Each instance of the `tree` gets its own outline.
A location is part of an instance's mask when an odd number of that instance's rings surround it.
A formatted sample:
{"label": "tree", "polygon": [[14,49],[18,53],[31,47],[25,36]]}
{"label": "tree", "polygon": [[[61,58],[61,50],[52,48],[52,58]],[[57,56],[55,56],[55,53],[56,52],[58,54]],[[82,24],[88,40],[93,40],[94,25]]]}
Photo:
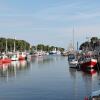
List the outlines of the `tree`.
{"label": "tree", "polygon": [[91,49],[94,50],[95,48],[95,47],[100,45],[100,39],[97,38],[99,37],[92,37],[90,42],[87,42],[87,41],[81,44],[80,46],[80,50],[86,49],[85,50],[88,48],[90,51]]}
{"label": "tree", "polygon": [[[14,42],[15,40],[16,47],[15,47],[17,51],[19,50],[20,51],[29,50],[30,44],[27,42],[23,40],[16,40],[8,38],[7,41],[8,52],[9,51],[13,51],[14,49]],[[3,53],[5,51],[6,45],[6,38],[0,38],[0,49]]]}

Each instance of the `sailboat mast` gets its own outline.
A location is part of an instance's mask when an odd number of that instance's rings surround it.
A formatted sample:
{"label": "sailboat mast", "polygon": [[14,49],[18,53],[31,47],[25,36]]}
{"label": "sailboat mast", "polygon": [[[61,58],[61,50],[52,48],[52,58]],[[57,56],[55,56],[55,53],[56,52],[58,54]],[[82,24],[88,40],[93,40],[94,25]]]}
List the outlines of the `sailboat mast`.
{"label": "sailboat mast", "polygon": [[7,46],[8,48],[7,43],[7,37],[6,40],[6,55],[7,53],[7,48],[8,50]]}
{"label": "sailboat mast", "polygon": [[15,51],[15,45],[16,47],[15,40],[15,35],[14,38],[14,53]]}
{"label": "sailboat mast", "polygon": [[73,28],[73,51],[74,49],[74,35],[75,31],[74,30],[74,25]]}

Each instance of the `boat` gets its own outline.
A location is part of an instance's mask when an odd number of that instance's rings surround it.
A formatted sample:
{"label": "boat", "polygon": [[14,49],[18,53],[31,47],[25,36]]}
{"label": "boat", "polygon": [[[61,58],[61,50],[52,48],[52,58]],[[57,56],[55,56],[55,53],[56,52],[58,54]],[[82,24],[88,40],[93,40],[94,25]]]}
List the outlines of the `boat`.
{"label": "boat", "polygon": [[56,48],[48,53],[51,55],[53,55],[57,54]]}
{"label": "boat", "polygon": [[79,60],[79,64],[82,71],[83,70],[85,72],[90,73],[88,74],[92,74],[96,73],[96,70],[95,70],[97,62],[97,59],[96,59],[91,56],[85,56],[85,58],[84,56],[80,62],[80,58]]}
{"label": "boat", "polygon": [[28,53],[26,53],[26,59],[27,61],[31,61],[31,55]]}
{"label": "boat", "polygon": [[87,97],[86,96],[84,100],[100,100],[100,90],[92,92],[91,96]]}
{"label": "boat", "polygon": [[68,62],[70,62],[75,59],[75,54],[69,54],[68,57]]}
{"label": "boat", "polygon": [[63,56],[68,56],[68,52],[66,51],[65,51],[60,54]]}
{"label": "boat", "polygon": [[3,54],[1,55],[0,56],[0,64],[6,63],[10,63],[11,61],[11,60],[7,55]]}
{"label": "boat", "polygon": [[56,54],[58,55],[61,55],[61,51],[59,50],[58,49]]}
{"label": "boat", "polygon": [[34,52],[32,56],[35,57],[42,57],[43,56],[43,52],[41,51],[38,51]]}
{"label": "boat", "polygon": [[61,55],[61,54],[60,50],[56,50],[56,48],[48,53],[51,55]]}
{"label": "boat", "polygon": [[77,68],[78,63],[78,59],[77,59],[75,54],[69,54],[68,56],[68,60],[70,68]]}
{"label": "boat", "polygon": [[21,60],[25,60],[26,58],[26,53],[24,52],[19,52],[18,55],[18,59]]}
{"label": "boat", "polygon": [[12,61],[18,61],[19,59],[17,54],[12,54],[10,58],[11,58]]}
{"label": "boat", "polygon": [[69,62],[70,69],[71,68],[77,68],[78,64],[78,60],[77,59],[73,59],[73,60]]}
{"label": "boat", "polygon": [[77,68],[78,63],[78,59],[76,58],[75,54],[69,54],[68,56],[68,60],[70,68]]}

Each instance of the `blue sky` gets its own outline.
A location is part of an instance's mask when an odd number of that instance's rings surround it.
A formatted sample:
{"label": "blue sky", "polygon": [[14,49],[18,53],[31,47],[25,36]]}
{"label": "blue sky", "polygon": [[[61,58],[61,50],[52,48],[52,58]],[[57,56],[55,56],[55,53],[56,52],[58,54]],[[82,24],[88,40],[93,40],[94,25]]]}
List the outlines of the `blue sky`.
{"label": "blue sky", "polygon": [[82,42],[86,41],[86,37],[96,36],[100,37],[100,0],[0,0],[0,37],[9,37],[13,38],[15,33],[16,38],[18,39],[22,39],[26,40],[32,44],[33,45],[40,43],[51,45],[60,46],[66,48],[67,48],[70,42],[72,42],[72,38],[73,28],[74,25],[75,37],[75,45],[78,40],[79,44],[83,43]]}

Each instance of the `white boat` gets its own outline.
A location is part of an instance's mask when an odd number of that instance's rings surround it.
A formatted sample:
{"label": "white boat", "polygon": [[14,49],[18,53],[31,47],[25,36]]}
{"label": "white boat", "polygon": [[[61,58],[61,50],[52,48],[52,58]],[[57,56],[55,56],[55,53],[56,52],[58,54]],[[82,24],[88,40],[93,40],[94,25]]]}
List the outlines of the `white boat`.
{"label": "white boat", "polygon": [[72,62],[71,61],[76,59],[75,54],[69,54],[68,57],[68,62]]}
{"label": "white boat", "polygon": [[78,60],[76,58],[75,54],[69,54],[68,57],[69,67],[72,68],[76,68],[78,64]]}
{"label": "white boat", "polygon": [[18,61],[19,59],[17,54],[12,54],[11,56],[11,60],[14,61]]}
{"label": "white boat", "polygon": [[76,59],[74,59],[70,62],[68,63],[72,64],[78,64],[78,60]]}
{"label": "white boat", "polygon": [[26,57],[27,61],[31,61],[31,56],[28,52],[26,55]]}
{"label": "white boat", "polygon": [[57,51],[57,55],[61,55],[61,53],[58,49]]}
{"label": "white boat", "polygon": [[36,51],[38,52],[33,52],[35,53],[31,56],[35,57],[39,57],[43,56],[43,52],[41,51]]}
{"label": "white boat", "polygon": [[50,51],[50,53],[48,54],[55,55],[61,55],[61,54],[60,50],[56,50],[56,47],[54,50]]}
{"label": "white boat", "polygon": [[71,68],[76,68],[78,64],[78,60],[77,59],[73,59],[73,60],[69,62],[70,69]]}

